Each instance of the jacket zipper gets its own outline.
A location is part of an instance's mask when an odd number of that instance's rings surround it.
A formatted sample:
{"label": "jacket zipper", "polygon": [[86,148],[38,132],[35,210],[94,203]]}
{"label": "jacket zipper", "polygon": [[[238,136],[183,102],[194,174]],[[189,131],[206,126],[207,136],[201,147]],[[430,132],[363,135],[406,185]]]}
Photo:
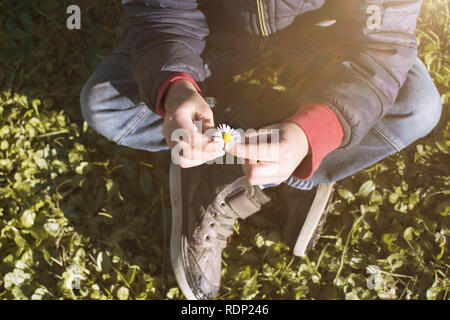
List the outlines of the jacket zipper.
{"label": "jacket zipper", "polygon": [[257,13],[258,17],[258,25],[261,36],[262,37],[259,37],[258,43],[257,45],[260,50],[264,49],[269,38],[269,34],[266,23],[264,13],[263,5],[262,0],[256,0]]}

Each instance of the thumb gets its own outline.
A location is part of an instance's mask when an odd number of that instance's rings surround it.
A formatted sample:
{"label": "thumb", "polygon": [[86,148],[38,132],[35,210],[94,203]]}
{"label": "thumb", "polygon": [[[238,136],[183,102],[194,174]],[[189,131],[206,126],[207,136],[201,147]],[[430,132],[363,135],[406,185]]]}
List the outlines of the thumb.
{"label": "thumb", "polygon": [[245,135],[243,143],[239,143],[234,145],[228,152],[232,154],[237,157],[250,160],[266,161],[271,162],[279,160],[279,142],[278,135],[275,136],[274,132],[266,127],[254,132]]}
{"label": "thumb", "polygon": [[194,121],[193,121],[197,128],[200,132],[204,133],[208,130],[213,129],[215,129],[214,115],[210,107],[205,103],[193,116]]}

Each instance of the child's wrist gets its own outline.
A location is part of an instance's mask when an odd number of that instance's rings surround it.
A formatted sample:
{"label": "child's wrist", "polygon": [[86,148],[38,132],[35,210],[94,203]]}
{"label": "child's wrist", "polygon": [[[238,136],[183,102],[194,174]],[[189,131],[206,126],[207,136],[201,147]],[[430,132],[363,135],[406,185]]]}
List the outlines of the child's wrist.
{"label": "child's wrist", "polygon": [[168,88],[163,102],[163,106],[166,112],[166,113],[170,113],[177,108],[186,100],[190,97],[195,94],[199,94],[195,86],[188,80],[180,79],[172,83]]}

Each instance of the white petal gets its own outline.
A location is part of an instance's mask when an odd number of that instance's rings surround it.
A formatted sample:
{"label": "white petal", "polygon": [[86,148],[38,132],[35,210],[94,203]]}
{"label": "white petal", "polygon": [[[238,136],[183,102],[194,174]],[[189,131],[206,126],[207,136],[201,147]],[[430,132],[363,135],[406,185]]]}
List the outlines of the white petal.
{"label": "white petal", "polygon": [[220,124],[218,127],[219,130],[224,133],[228,133],[231,129],[231,127],[229,125],[225,124]]}

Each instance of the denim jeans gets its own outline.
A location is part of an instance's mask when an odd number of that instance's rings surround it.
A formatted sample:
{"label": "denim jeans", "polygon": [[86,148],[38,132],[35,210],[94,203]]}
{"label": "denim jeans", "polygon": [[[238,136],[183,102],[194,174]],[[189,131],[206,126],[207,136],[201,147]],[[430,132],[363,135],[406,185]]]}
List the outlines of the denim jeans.
{"label": "denim jeans", "polygon": [[[291,177],[285,182],[293,187],[305,190],[311,189],[320,183],[329,183],[343,179],[399,151],[418,139],[428,134],[436,125],[440,118],[442,107],[440,96],[423,63],[417,59],[406,80],[391,111],[373,127],[357,146],[338,149],[328,154],[312,177],[307,180],[301,180]],[[107,138],[121,145],[152,152],[169,151],[162,133],[163,120],[147,106],[139,96],[138,88],[131,71],[131,47],[124,43],[110,54],[86,83],[81,94],[81,108],[83,116],[90,126]],[[275,69],[280,65],[288,66],[280,77],[299,79],[288,74],[310,74],[314,72],[314,66],[325,61],[326,57],[300,51],[272,48],[267,50],[229,49],[218,48],[212,45],[206,48],[203,57],[208,76],[204,83],[200,84],[206,96],[224,95],[228,99],[228,103],[214,107],[215,118],[239,128],[247,127],[256,128],[262,125],[277,122],[294,113],[300,104],[296,103],[280,103],[273,107],[262,110],[247,106],[252,99],[263,99],[264,92],[260,92],[262,96],[255,96],[254,91],[239,103],[239,93],[221,92],[233,79],[233,74],[255,68],[260,69],[267,65]],[[299,88],[299,95],[308,89]],[[240,81],[233,86],[239,89]],[[299,97],[296,102],[302,101]]]}

